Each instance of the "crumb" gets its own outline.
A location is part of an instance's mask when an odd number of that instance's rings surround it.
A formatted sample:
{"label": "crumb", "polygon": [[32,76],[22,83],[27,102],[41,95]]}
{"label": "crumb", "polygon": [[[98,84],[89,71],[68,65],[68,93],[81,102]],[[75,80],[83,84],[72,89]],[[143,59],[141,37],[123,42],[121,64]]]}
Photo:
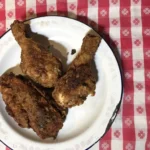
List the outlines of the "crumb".
{"label": "crumb", "polygon": [[72,49],[71,54],[72,55],[76,53],[76,49]]}

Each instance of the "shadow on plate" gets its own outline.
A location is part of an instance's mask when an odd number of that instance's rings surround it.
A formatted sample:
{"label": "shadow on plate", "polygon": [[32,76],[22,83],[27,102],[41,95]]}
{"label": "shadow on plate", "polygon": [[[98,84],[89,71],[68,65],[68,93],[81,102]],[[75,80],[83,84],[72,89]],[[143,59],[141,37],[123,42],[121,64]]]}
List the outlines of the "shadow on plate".
{"label": "shadow on plate", "polygon": [[68,53],[67,55],[67,50],[64,46],[59,43],[55,41],[49,40],[49,46],[48,47],[52,54],[56,57],[62,62],[63,70],[65,73],[67,70],[67,66],[68,68],[67,63],[67,57]]}
{"label": "shadow on plate", "polygon": [[4,74],[11,73],[11,72],[17,75],[20,75],[18,74],[23,75],[24,75],[22,72],[21,67],[20,69],[20,64],[17,64],[17,65],[10,68],[4,72]]}

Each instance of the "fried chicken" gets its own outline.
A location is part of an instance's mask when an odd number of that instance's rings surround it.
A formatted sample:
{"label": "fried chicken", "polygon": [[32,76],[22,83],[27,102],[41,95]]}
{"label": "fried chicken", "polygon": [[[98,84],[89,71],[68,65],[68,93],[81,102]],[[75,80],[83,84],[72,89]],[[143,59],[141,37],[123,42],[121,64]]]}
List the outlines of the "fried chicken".
{"label": "fried chicken", "polygon": [[13,74],[9,74],[11,75],[5,75],[1,76],[0,81],[0,90],[2,94],[3,98],[4,101],[6,105],[6,109],[9,115],[11,115],[15,120],[18,124],[20,126],[23,128],[28,128],[30,127],[29,122],[28,116],[26,112],[23,108],[20,101],[19,100],[19,95],[17,95],[17,90],[15,93],[14,91],[16,86],[17,88],[18,83],[17,79],[15,79]]}
{"label": "fried chicken", "polygon": [[63,107],[68,108],[78,105],[81,105],[86,99],[89,94],[94,95],[96,86],[96,80],[92,73],[91,64],[91,63],[94,58],[94,56],[99,45],[101,40],[99,36],[96,36],[88,34],[85,38],[84,36],[83,42],[81,48],[81,50],[77,56],[70,65],[68,70],[66,74],[62,77],[60,78],[56,84],[55,88],[52,94],[54,99],[55,99],[58,104]]}
{"label": "fried chicken", "polygon": [[[63,124],[65,117],[67,113],[66,109],[62,109],[63,111],[56,109],[57,108],[52,105],[52,100],[48,101],[45,97],[45,93],[38,88],[35,89],[35,84],[33,87],[33,82],[31,85],[31,81],[29,81],[22,76],[20,75],[16,76],[12,73],[8,73],[10,74],[5,74],[1,76],[0,81],[0,90],[2,94],[4,102],[5,102],[6,106],[6,110],[8,111],[9,115],[11,115],[21,127],[30,127],[36,132],[39,137],[43,139],[51,137],[56,137],[59,131],[63,126]],[[42,95],[40,94],[43,93]]]}
{"label": "fried chicken", "polygon": [[66,117],[68,113],[68,109],[63,107],[59,106],[53,98],[52,95],[52,93],[54,89],[53,88],[47,89],[49,88],[44,88],[41,86],[35,83],[34,83],[30,80],[27,81],[32,85],[32,87],[38,91],[46,100],[47,98],[47,100],[50,104],[52,106],[60,113],[61,117],[65,120]]}
{"label": "fried chicken", "polygon": [[22,72],[34,81],[45,87],[49,88],[54,86],[59,77],[61,76],[62,72],[62,66],[60,61],[55,57],[46,49],[39,43],[38,43],[31,38],[29,36],[28,30],[29,25],[25,24],[22,22],[16,20],[11,26],[12,32],[16,40],[20,46],[22,50],[21,53],[21,65]]}

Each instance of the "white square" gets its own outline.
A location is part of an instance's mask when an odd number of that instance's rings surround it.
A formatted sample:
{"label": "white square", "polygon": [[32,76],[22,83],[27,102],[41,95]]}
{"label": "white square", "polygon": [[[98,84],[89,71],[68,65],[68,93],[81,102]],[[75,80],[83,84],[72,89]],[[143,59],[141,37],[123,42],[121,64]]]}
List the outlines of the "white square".
{"label": "white square", "polygon": [[110,37],[113,39],[120,39],[120,28],[118,27],[110,27],[109,32]]}
{"label": "white square", "polygon": [[135,60],[142,59],[144,58],[144,53],[143,55],[144,51],[143,53],[143,48],[140,48],[136,47],[137,48],[133,48],[132,52],[134,61]]}
{"label": "white square", "polygon": [[134,81],[140,82],[144,82],[145,81],[144,78],[144,69],[142,68],[143,69],[135,70],[134,73],[133,77],[134,75]]}
{"label": "white square", "polygon": [[136,139],[135,148],[135,150],[145,150],[145,143],[146,139],[145,138],[143,139]]}
{"label": "white square", "polygon": [[130,7],[131,11],[131,17],[141,17],[141,6],[136,5],[138,6],[131,5],[131,9]]}
{"label": "white square", "polygon": [[137,38],[141,38],[143,40],[141,37],[142,37],[142,26],[138,27],[131,27],[131,32],[132,38],[139,39]]}
{"label": "white square", "polygon": [[134,93],[134,104],[136,105],[140,105],[144,103],[143,100],[145,101],[145,93],[141,93],[143,92],[139,93]]}
{"label": "white square", "polygon": [[144,69],[142,68],[143,69],[135,70],[134,73],[134,81],[140,82],[144,82],[145,81],[144,74]]}
{"label": "white square", "polygon": [[[98,18],[98,12],[97,14],[98,10],[97,8],[90,7],[92,8],[88,8],[88,16],[89,18],[94,17],[92,18]],[[91,16],[91,17],[90,17],[90,16]]]}
{"label": "white square", "polygon": [[109,17],[112,18],[119,18],[120,17],[119,8],[120,7],[113,7],[113,6],[109,8]]}
{"label": "white square", "polygon": [[121,140],[116,140],[118,139],[114,140],[112,138],[111,146],[111,150],[123,150],[123,141]]}

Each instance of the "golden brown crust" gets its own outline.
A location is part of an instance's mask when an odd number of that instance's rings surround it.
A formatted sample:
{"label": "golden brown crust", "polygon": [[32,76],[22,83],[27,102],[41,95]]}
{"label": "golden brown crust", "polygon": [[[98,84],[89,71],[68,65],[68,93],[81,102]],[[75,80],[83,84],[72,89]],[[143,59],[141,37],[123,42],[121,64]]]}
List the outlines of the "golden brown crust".
{"label": "golden brown crust", "polygon": [[11,74],[6,74],[1,77],[0,80],[0,87],[4,102],[6,103],[8,113],[17,121],[17,123],[23,127],[31,127],[37,134],[40,138],[44,139],[50,137],[56,137],[58,132],[62,127],[63,126],[64,118],[61,114],[56,108],[51,105],[51,102],[47,101],[32,85],[30,81],[29,83],[28,80],[21,76],[15,76],[14,74],[10,73]]}
{"label": "golden brown crust", "polygon": [[64,108],[58,105],[54,99],[53,100],[52,93],[54,89],[52,88],[45,88],[29,79],[30,78],[26,78],[20,75],[19,76],[21,79],[22,77],[22,80],[26,81],[29,85],[33,87],[39,94],[47,100],[47,102],[59,112],[63,120],[65,120],[68,113],[68,109],[66,108]]}
{"label": "golden brown crust", "polygon": [[[4,101],[6,105],[6,109],[10,116],[11,115],[13,117],[18,124],[20,126],[24,128],[28,128],[30,127],[29,122],[29,120],[26,112],[22,106],[20,101],[18,100],[19,98],[17,94],[16,88],[14,87],[18,86],[18,82],[15,78],[14,80],[14,76],[13,74],[9,74],[9,76],[5,75],[3,75],[0,79],[0,87],[3,98]],[[14,85],[16,86],[13,86]]]}
{"label": "golden brown crust", "polygon": [[20,64],[23,73],[28,76],[34,81],[42,85],[42,86],[50,88],[50,87],[54,87],[55,84],[59,77],[61,76],[62,72],[62,66],[60,61],[55,57],[46,49],[39,43],[35,42],[32,38],[28,38],[27,31],[27,25],[23,23],[18,21],[14,21],[14,22],[11,26],[12,32],[16,40],[19,44],[22,50],[21,55],[21,66]]}
{"label": "golden brown crust", "polygon": [[92,72],[91,67],[91,63],[94,58],[95,53],[100,43],[100,37],[91,35],[87,35],[83,40],[83,44],[82,45],[81,50],[77,56],[71,64],[67,72],[64,76],[59,79],[52,94],[57,103],[61,106],[67,108],[72,107],[77,105],[81,105],[86,99],[89,94],[94,95],[94,93],[96,86],[96,80],[93,75]]}
{"label": "golden brown crust", "polygon": [[81,65],[86,65],[91,63],[91,62],[94,58],[94,56],[98,47],[100,43],[101,39],[99,36],[96,36],[90,34],[86,35],[83,39],[83,41],[80,52],[79,53],[75,59],[73,61],[69,67],[69,69],[71,68],[75,68]]}
{"label": "golden brown crust", "polygon": [[95,79],[92,75],[91,71],[89,67],[90,66],[82,65],[84,66],[80,66],[75,69],[72,69],[68,70],[67,74],[62,77],[57,83],[57,84],[53,93],[53,96],[56,101],[60,106],[69,108],[70,107],[78,105],[81,105],[85,100],[88,95],[91,94],[93,95],[94,93],[96,80]]}

